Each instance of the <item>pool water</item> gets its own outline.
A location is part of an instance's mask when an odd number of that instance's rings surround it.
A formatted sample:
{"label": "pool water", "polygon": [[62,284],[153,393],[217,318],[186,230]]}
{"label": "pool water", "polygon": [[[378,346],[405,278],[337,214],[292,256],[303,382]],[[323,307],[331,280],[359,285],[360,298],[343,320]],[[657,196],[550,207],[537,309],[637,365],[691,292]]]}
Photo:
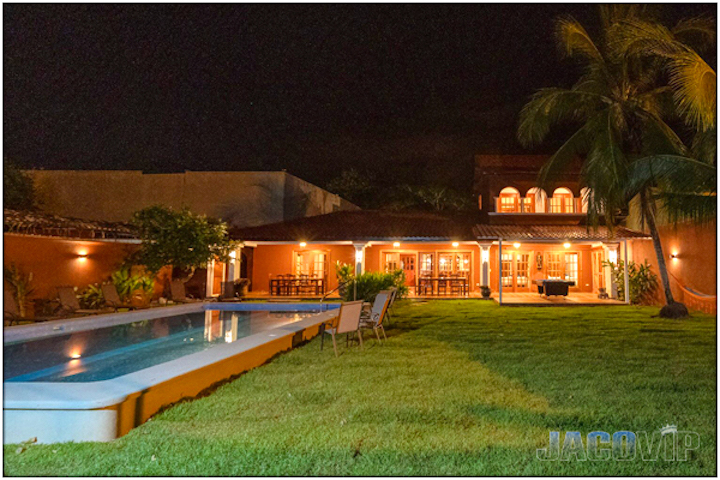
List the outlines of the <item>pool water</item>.
{"label": "pool water", "polygon": [[313,312],[233,311],[206,310],[204,311],[129,323],[35,340],[4,344],[4,382],[91,382],[111,379],[163,363],[226,343],[231,343],[248,336],[298,321],[309,316]]}

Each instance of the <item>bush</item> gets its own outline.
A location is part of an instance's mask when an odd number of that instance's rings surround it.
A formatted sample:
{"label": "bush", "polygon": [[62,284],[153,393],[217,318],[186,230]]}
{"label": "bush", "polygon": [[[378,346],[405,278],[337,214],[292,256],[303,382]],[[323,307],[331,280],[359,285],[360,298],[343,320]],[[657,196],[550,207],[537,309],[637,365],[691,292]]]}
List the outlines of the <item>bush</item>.
{"label": "bush", "polygon": [[138,274],[133,274],[131,266],[125,266],[120,269],[111,275],[111,281],[115,286],[122,302],[127,303],[131,302],[133,294],[137,292],[141,294],[143,298],[143,302],[148,302],[152,297],[154,293],[154,278],[150,276]]}
{"label": "bush", "polygon": [[102,309],[105,305],[105,301],[100,284],[92,284],[87,286],[78,296],[79,303],[82,309]]}
{"label": "bush", "polygon": [[[399,299],[407,296],[408,289],[405,283],[405,275],[403,271],[399,269],[393,272],[387,273],[369,272],[362,274],[351,281],[347,284],[347,288],[342,297],[344,301],[353,301],[355,298],[364,300],[368,302],[374,302],[375,298],[380,291],[394,287],[398,288],[397,297]],[[357,297],[355,297],[355,290],[357,284]]]}
{"label": "bush", "polygon": [[[651,267],[645,259],[644,264],[629,263],[628,274],[629,279],[630,299],[632,304],[649,304],[653,302],[659,284],[657,276],[651,271]],[[617,286],[618,292],[618,299],[625,300],[624,283],[624,262],[621,260],[618,265],[606,261],[605,264],[610,266],[614,280]]]}

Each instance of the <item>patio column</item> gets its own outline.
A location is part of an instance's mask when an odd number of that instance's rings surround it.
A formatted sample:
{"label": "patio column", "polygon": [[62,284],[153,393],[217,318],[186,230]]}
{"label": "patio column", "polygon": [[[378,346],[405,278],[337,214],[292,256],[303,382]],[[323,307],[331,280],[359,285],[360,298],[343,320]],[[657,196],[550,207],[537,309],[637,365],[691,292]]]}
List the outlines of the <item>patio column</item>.
{"label": "patio column", "polygon": [[491,244],[489,243],[482,243],[478,242],[480,249],[480,286],[490,286],[490,269],[489,265],[490,255],[489,253]]}
{"label": "patio column", "polygon": [[498,300],[499,305],[502,305],[502,238],[498,238],[498,282],[499,302]]}
{"label": "patio column", "polygon": [[207,268],[206,287],[206,291],[205,296],[207,298],[212,296],[213,288],[214,276],[215,260],[213,259],[208,263]]}
{"label": "patio column", "polygon": [[243,245],[239,245],[230,255],[232,260],[229,263],[232,268],[232,272],[229,276],[228,281],[235,281],[239,279],[241,270],[242,260],[242,253]]}
{"label": "patio column", "polygon": [[629,280],[629,266],[628,255],[627,238],[624,241],[624,261],[625,265],[624,272],[624,281],[625,303],[630,304]]}
{"label": "patio column", "polygon": [[[617,290],[617,286],[610,266],[604,266],[605,287],[607,292],[610,297],[616,299],[618,295]],[[618,264],[618,245],[614,244],[603,245],[605,252],[607,261],[617,266]]]}
{"label": "patio column", "polygon": [[354,243],[353,245],[355,249],[355,276],[362,274],[365,268],[365,249],[368,243]]}

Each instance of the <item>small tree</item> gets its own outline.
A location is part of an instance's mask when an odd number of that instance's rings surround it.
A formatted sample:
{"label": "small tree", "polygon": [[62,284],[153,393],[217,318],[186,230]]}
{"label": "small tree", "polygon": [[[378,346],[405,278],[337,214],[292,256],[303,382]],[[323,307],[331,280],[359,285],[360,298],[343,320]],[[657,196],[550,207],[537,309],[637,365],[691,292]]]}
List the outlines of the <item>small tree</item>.
{"label": "small tree", "polygon": [[32,178],[11,162],[4,158],[3,165],[3,184],[4,192],[3,194],[4,208],[23,210],[32,209],[35,205],[35,193],[34,184]]}
{"label": "small tree", "polygon": [[137,262],[144,265],[151,272],[156,273],[164,266],[171,265],[179,269],[188,271],[191,276],[197,268],[203,268],[214,258],[223,261],[228,261],[230,252],[236,247],[237,242],[231,241],[228,235],[227,226],[223,221],[192,213],[187,207],[179,211],[160,205],[156,205],[135,212],[132,218],[132,223],[137,229],[142,242],[142,246],[136,257]]}

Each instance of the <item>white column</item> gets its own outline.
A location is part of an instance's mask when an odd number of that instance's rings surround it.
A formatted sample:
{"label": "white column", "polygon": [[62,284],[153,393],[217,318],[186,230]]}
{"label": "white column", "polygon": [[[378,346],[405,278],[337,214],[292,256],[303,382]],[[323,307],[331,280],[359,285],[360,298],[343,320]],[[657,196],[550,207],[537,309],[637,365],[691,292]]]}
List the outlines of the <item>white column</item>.
{"label": "white column", "polygon": [[624,272],[624,279],[625,303],[630,304],[629,280],[629,266],[628,255],[627,238],[624,241],[624,261],[625,265]]}
{"label": "white column", "polygon": [[[615,282],[611,267],[607,266],[604,266],[605,287],[608,294],[611,298],[617,298],[617,286]],[[607,261],[613,263],[617,267],[619,263],[618,260],[618,245],[603,245],[605,252],[605,257]]]}
{"label": "white column", "polygon": [[499,296],[499,305],[502,305],[502,248],[502,238],[499,238],[498,243],[498,274],[499,284],[498,288]]}
{"label": "white column", "polygon": [[489,264],[490,254],[489,254],[491,243],[481,243],[477,242],[480,248],[480,286],[490,286],[490,269]]}
{"label": "white column", "polygon": [[207,268],[206,289],[206,297],[211,297],[213,290],[214,271],[215,265],[215,261],[213,258],[208,264]]}
{"label": "white column", "polygon": [[366,243],[358,243],[353,245],[355,249],[355,276],[362,274],[365,268],[365,249],[367,245]]}
{"label": "white column", "polygon": [[239,279],[241,270],[242,258],[242,246],[238,246],[231,254],[231,260],[229,263],[232,269],[231,275],[229,276],[229,280],[235,281]]}

